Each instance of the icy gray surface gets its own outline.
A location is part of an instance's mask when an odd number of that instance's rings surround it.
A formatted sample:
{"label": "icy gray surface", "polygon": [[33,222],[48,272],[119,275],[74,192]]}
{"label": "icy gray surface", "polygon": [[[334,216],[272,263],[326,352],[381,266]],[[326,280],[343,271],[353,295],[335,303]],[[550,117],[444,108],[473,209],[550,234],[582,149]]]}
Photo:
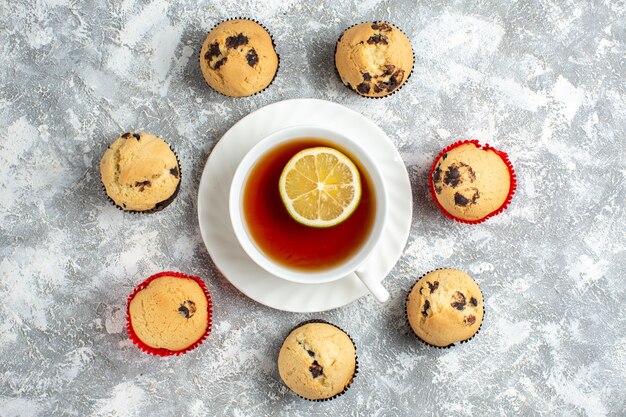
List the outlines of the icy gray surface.
{"label": "icy gray surface", "polygon": [[[315,415],[541,415],[626,416],[626,231],[626,64],[625,1],[376,1],[150,1],[133,0],[97,2],[15,0],[0,4],[0,416]],[[407,166],[413,187],[414,213],[410,237],[400,261],[386,280],[392,300],[381,306],[370,295],[337,310],[318,314],[293,314],[267,308],[240,294],[216,269],[201,240],[196,216],[198,182],[207,157],[217,140],[241,117],[267,104],[301,96],[336,101],[371,118],[393,139]],[[124,326],[124,302],[136,283],[161,270],[177,270],[203,276],[215,300],[214,331],[200,348],[182,357],[159,359],[143,354],[129,342]],[[438,213],[425,187],[427,171],[436,152],[454,140],[475,137],[509,153],[518,175],[520,187],[509,210],[481,225],[469,226],[451,222]],[[125,214],[113,207],[102,194],[98,164],[105,149],[121,132],[142,129],[163,136],[178,151],[184,176],[179,196],[169,208],[153,216]],[[348,330],[357,344],[361,371],[346,395],[328,403],[309,403],[294,396],[280,383],[275,360],[282,339],[294,324],[310,318],[324,318]],[[403,312],[405,294],[418,276],[437,267],[456,267],[469,272],[480,283],[486,298],[486,319],[479,335],[469,343],[445,351],[426,347],[409,336]],[[242,15],[257,18],[272,32],[282,61],[277,79],[267,91],[250,98],[230,99],[213,92],[203,81],[196,58],[205,33],[219,20]],[[334,43],[346,26],[372,19],[393,21],[409,35],[417,57],[413,75],[401,92],[382,100],[362,99],[341,85],[333,68]]]}

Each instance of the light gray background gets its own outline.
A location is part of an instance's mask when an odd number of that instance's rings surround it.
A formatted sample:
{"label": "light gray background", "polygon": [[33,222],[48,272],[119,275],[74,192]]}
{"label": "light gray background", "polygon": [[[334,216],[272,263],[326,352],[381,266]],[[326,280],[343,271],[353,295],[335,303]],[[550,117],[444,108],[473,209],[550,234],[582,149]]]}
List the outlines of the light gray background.
{"label": "light gray background", "polygon": [[[134,1],[17,0],[0,2],[0,373],[0,416],[253,415],[555,415],[626,416],[625,209],[626,192],[625,109],[626,2],[622,1],[455,1],[451,2],[335,1]],[[300,96],[336,101],[371,118],[393,139],[405,162],[413,184],[414,212],[410,238],[399,262],[386,281],[392,300],[381,306],[370,295],[332,312],[296,315],[267,308],[243,296],[216,270],[200,238],[196,213],[198,182],[208,154],[227,129],[248,113],[270,103]],[[202,346],[184,357],[160,359],[145,355],[130,343],[123,326],[126,297],[138,282],[161,270],[178,270],[202,276],[214,296],[214,331]],[[436,152],[453,141],[473,137],[508,152],[519,176],[519,190],[509,210],[481,225],[469,226],[451,222],[438,213],[426,190],[426,173]],[[120,133],[141,128],[162,136],[177,150],[184,175],[179,196],[168,209],[154,215],[126,215],[111,205],[102,193],[98,164],[105,149]],[[279,380],[275,359],[282,339],[294,324],[314,317],[328,320],[348,330],[357,344],[361,371],[347,394],[329,403],[310,403],[293,396]],[[426,347],[409,336],[403,313],[404,295],[418,276],[437,267],[456,267],[473,274],[486,295],[486,319],[479,335],[469,343],[445,351]],[[278,76],[268,91],[250,98],[230,99],[213,92],[202,80],[197,57],[205,33],[221,19],[239,16],[257,17],[272,33],[282,60]],[[416,55],[415,71],[401,92],[380,101],[361,98],[341,85],[333,67],[334,44],[345,27],[372,18],[394,22],[410,36]]]}

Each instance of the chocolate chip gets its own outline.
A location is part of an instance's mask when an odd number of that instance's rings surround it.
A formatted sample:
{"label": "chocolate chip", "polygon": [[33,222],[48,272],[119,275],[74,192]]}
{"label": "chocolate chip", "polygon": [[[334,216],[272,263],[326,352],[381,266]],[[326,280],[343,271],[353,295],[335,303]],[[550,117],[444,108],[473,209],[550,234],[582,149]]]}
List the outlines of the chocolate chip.
{"label": "chocolate chip", "polygon": [[381,34],[375,34],[370,37],[367,41],[368,44],[382,44],[387,45],[388,41],[387,37]]}
{"label": "chocolate chip", "polygon": [[215,42],[210,45],[209,49],[205,54],[204,58],[208,61],[209,61],[214,57],[219,56],[221,53],[219,47],[219,42]]}
{"label": "chocolate chip", "polygon": [[454,196],[455,204],[458,206],[465,207],[470,204],[475,204],[479,197],[479,192],[476,188],[472,188],[473,192],[472,197],[468,198],[457,191]]}
{"label": "chocolate chip", "polygon": [[439,183],[441,180],[441,173],[442,173],[440,164],[439,166],[438,164],[433,173],[433,180],[435,183]]}
{"label": "chocolate chip", "polygon": [[441,194],[442,190],[443,191],[442,187],[436,186],[435,185],[435,190],[437,194]]}
{"label": "chocolate chip", "polygon": [[322,375],[323,375],[323,367],[316,361],[315,360],[309,368],[309,370],[314,378],[316,378]]}
{"label": "chocolate chip", "polygon": [[231,36],[226,39],[226,47],[230,49],[236,48],[242,45],[244,45],[248,44],[248,37],[244,35],[240,32],[239,34],[235,36]]}
{"label": "chocolate chip", "polygon": [[141,137],[140,134],[136,133],[133,134],[133,135],[137,141],[139,141]]}
{"label": "chocolate chip", "polygon": [[127,132],[122,135],[121,136],[122,138],[127,139],[131,137],[131,133],[129,132]]}
{"label": "chocolate chip", "polygon": [[364,82],[365,81],[370,81],[371,79],[371,75],[367,72],[363,72],[362,74]]}
{"label": "chocolate chip", "polygon": [[467,206],[470,202],[470,200],[465,197],[461,194],[457,192],[456,192],[454,196],[455,205],[463,207]]}
{"label": "chocolate chip", "polygon": [[398,70],[391,76],[389,81],[387,90],[390,92],[397,88],[402,82],[405,72],[405,71],[401,69],[399,70]]}
{"label": "chocolate chip", "polygon": [[451,164],[446,171],[444,177],[444,184],[453,187],[451,188],[456,188],[461,182],[461,173],[459,169],[459,166],[455,164]]}
{"label": "chocolate chip", "polygon": [[470,300],[470,304],[475,307],[478,305],[477,299],[473,297],[471,297]]}
{"label": "chocolate chip", "polygon": [[123,202],[122,204],[123,208],[127,208],[126,204]]}
{"label": "chocolate chip", "polygon": [[475,171],[468,165],[464,163],[452,163],[448,168],[444,176],[444,183],[454,188],[463,182],[463,178],[462,172],[465,172],[471,183],[476,179]]}
{"label": "chocolate chip", "polygon": [[447,157],[448,156],[447,153],[444,153],[442,156],[443,159],[445,160]]}
{"label": "chocolate chip", "polygon": [[179,172],[178,167],[174,167],[169,170],[171,175],[172,175],[177,178],[179,178]]}
{"label": "chocolate chip", "polygon": [[178,309],[179,313],[188,319],[192,317],[195,313],[196,311],[196,307],[194,302],[190,300],[187,300],[180,304],[180,305]]}
{"label": "chocolate chip", "polygon": [[362,94],[368,94],[370,90],[370,84],[365,82],[363,82],[357,86],[357,91]]}
{"label": "chocolate chip", "polygon": [[315,353],[313,351],[309,350],[307,350],[307,354],[308,352],[309,356],[314,357]]}
{"label": "chocolate chip", "polygon": [[371,25],[371,28],[375,30],[379,30],[384,32],[388,32],[392,31],[392,30],[391,26],[386,23],[382,22],[381,23],[375,22]]}
{"label": "chocolate chip", "polygon": [[430,307],[430,303],[429,300],[425,300],[421,314],[425,317],[429,316],[428,315],[428,311]]}
{"label": "chocolate chip", "polygon": [[217,70],[227,61],[227,57],[225,57],[217,61],[216,62],[214,66],[214,69]]}
{"label": "chocolate chip", "polygon": [[467,325],[473,325],[476,321],[476,317],[473,315],[469,315],[464,318],[464,323]]}
{"label": "chocolate chip", "polygon": [[138,182],[137,181],[134,185],[134,187],[139,187],[139,191],[142,192],[143,192],[146,186],[151,186],[151,181],[147,180],[146,181]]}
{"label": "chocolate chip", "polygon": [[246,55],[247,62],[250,67],[253,67],[258,63],[259,59],[255,49],[251,48],[249,51]]}
{"label": "chocolate chip", "polygon": [[427,281],[427,284],[429,288],[431,294],[435,292],[435,291],[439,286],[439,282],[437,281],[433,281],[435,282],[431,283]]}
{"label": "chocolate chip", "polygon": [[395,65],[387,64],[385,66],[385,70],[382,74],[382,76],[390,76],[388,75],[394,74],[393,73],[395,69]]}
{"label": "chocolate chip", "polygon": [[[397,88],[401,83],[404,76],[404,70],[397,70],[389,79],[388,81],[379,81],[374,87],[374,92],[379,93],[385,90],[388,92],[391,92]],[[380,76],[385,76],[389,75],[386,71]]]}
{"label": "chocolate chip", "polygon": [[466,301],[465,297],[461,292],[457,291],[453,294],[451,301],[452,299],[451,305],[452,307],[458,309],[456,310],[461,310],[465,309]]}

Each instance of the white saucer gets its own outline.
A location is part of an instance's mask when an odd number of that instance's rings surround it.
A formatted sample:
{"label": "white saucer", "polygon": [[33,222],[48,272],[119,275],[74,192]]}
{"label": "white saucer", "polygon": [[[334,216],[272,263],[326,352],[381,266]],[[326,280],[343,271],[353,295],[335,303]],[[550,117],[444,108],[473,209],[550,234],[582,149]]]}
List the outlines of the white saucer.
{"label": "white saucer", "polygon": [[229,216],[229,189],[237,165],[252,146],[261,139],[276,130],[295,125],[307,124],[330,128],[359,139],[363,145],[380,165],[389,195],[389,218],[378,246],[367,266],[379,275],[381,281],[388,275],[398,260],[408,238],[412,217],[412,194],[408,175],[404,163],[392,142],[381,129],[364,116],[336,103],[314,99],[293,99],[271,104],[249,114],[228,130],[215,146],[206,163],[199,186],[198,197],[198,215],[201,234],[208,251],[216,266],[233,285],[247,296],[269,307],[292,312],[317,312],[344,306],[367,294],[367,289],[353,273],[332,283],[309,285],[290,282],[271,275],[251,260],[237,241]]}

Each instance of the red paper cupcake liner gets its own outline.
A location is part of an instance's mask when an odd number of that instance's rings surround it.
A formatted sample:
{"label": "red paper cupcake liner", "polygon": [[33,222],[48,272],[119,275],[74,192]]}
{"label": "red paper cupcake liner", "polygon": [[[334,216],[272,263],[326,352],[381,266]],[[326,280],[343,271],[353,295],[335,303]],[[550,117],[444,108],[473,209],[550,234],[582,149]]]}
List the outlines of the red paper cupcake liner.
{"label": "red paper cupcake liner", "polygon": [[446,346],[439,346],[431,344],[425,341],[416,334],[411,325],[408,318],[408,311],[407,309],[409,296],[417,283],[423,278],[430,273],[439,270],[446,269],[444,268],[437,268],[426,273],[419,277],[411,287],[407,293],[405,300],[405,309],[404,307],[406,325],[409,329],[412,335],[416,338],[421,342],[431,347],[439,349],[448,349],[453,347],[459,344],[463,344],[468,342],[478,335],[480,331],[485,320],[485,302],[484,295],[479,286],[483,300],[482,306],[483,308],[483,317],[480,325],[476,332],[469,338],[461,341],[456,342]]}
{"label": "red paper cupcake liner", "polygon": [[[438,154],[433,163],[429,172],[428,180],[430,193],[435,203],[441,212],[448,218],[455,221],[467,224],[479,224],[496,215],[504,211],[509,205],[517,188],[517,181],[515,172],[507,153],[498,150],[486,144],[482,147],[477,139],[458,141],[446,147]],[[438,163],[444,154],[455,148],[465,144],[474,144],[477,148],[485,150],[490,150],[497,154],[503,161],[507,167],[510,180],[510,185],[509,192],[505,200],[501,206],[480,219],[474,220],[467,220],[456,217],[447,211],[440,203],[437,198],[432,177]]]}
{"label": "red paper cupcake liner", "polygon": [[[369,99],[381,99],[389,97],[393,95],[397,92],[401,90],[408,82],[414,70],[415,62],[415,54],[413,46],[410,42],[410,38],[396,25],[392,23],[387,21],[382,21],[374,20],[372,21],[364,21],[350,26],[343,31],[339,37],[335,45],[334,55],[333,55],[335,67],[335,72],[342,84],[351,91],[357,93],[361,97]],[[390,93],[386,94],[382,96],[368,96],[360,93],[354,88],[344,82],[338,70],[336,62],[336,56],[338,45],[346,31],[350,29],[364,23],[385,23],[391,25],[405,35],[409,41],[413,58],[413,63],[410,71],[403,83],[400,86]]]}
{"label": "red paper cupcake liner", "polygon": [[[126,328],[130,339],[139,349],[146,353],[156,356],[175,356],[184,354],[194,349],[202,344],[212,330],[212,318],[213,306],[210,294],[203,280],[199,277],[172,271],[164,271],[151,276],[137,286],[128,298],[126,311],[127,323]],[[191,345],[181,350],[175,351],[163,348],[155,348],[148,345],[141,341],[133,329],[130,317],[129,309],[130,303],[137,293],[145,288],[154,280],[162,276],[177,277],[175,278],[191,279],[198,283],[207,298],[208,322],[206,331],[203,336]]]}

